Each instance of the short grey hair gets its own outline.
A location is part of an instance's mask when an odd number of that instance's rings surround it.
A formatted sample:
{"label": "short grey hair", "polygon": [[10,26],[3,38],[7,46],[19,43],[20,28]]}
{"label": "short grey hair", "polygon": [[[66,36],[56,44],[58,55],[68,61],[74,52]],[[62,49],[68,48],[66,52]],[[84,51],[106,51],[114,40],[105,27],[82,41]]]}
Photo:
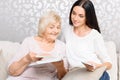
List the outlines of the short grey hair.
{"label": "short grey hair", "polygon": [[48,25],[49,24],[53,22],[53,21],[58,22],[60,22],[60,26],[61,24],[61,17],[54,11],[49,11],[47,12],[43,15],[41,17],[39,21],[38,28],[38,36],[42,36],[45,30],[45,29]]}

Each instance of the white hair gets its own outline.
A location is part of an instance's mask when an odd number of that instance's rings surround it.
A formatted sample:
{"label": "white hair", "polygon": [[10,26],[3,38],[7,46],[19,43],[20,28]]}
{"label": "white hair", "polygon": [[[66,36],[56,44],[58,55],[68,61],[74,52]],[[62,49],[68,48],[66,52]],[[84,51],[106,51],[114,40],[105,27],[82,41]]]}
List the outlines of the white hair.
{"label": "white hair", "polygon": [[62,23],[61,22],[61,18],[60,17],[56,12],[52,11],[48,11],[42,15],[39,21],[38,28],[38,36],[42,36],[44,31],[45,31],[45,29],[48,25],[49,24],[53,22],[53,21],[58,22]]}

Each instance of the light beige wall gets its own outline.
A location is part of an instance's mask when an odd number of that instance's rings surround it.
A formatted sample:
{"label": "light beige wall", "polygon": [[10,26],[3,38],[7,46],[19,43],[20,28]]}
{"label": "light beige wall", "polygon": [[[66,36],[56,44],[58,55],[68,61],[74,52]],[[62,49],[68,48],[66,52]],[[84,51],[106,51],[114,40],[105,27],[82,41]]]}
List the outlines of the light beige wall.
{"label": "light beige wall", "polygon": [[[38,20],[41,15],[47,8],[52,9],[58,12],[61,16],[63,20],[62,27],[67,27],[68,18],[69,10],[71,6],[75,0],[0,0],[0,40],[4,40],[19,41],[19,42],[21,41],[27,36],[35,35],[37,32],[37,26]],[[93,4],[94,3],[98,19],[103,36],[104,36],[105,40],[112,40],[116,43],[117,47],[117,51],[120,51],[120,16],[119,17],[120,11],[120,0],[92,0]]]}

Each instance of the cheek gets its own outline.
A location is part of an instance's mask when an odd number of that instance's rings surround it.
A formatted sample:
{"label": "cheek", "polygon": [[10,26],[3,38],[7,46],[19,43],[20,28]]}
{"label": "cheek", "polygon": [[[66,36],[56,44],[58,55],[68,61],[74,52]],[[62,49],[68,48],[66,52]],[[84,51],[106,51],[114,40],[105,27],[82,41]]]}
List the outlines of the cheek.
{"label": "cheek", "polygon": [[71,15],[71,20],[73,20],[74,16],[75,15]]}
{"label": "cheek", "polygon": [[47,29],[46,32],[47,34],[51,33],[51,29]]}
{"label": "cheek", "polygon": [[86,20],[83,18],[79,18],[79,20],[80,22],[85,23]]}
{"label": "cheek", "polygon": [[59,29],[58,32],[59,34],[61,31],[61,29]]}
{"label": "cheek", "polygon": [[50,31],[46,30],[44,33],[45,36],[48,36],[50,33]]}

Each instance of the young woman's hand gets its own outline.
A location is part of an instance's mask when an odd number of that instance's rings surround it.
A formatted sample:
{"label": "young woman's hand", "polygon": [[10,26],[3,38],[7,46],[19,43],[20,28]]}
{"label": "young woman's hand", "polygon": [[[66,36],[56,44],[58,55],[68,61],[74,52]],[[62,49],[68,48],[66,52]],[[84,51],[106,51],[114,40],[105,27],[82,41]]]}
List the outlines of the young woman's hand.
{"label": "young woman's hand", "polygon": [[63,78],[67,71],[66,71],[64,67],[64,63],[62,59],[61,61],[56,62],[52,62],[52,64],[56,67],[57,71],[57,75],[59,79],[60,80]]}
{"label": "young woman's hand", "polygon": [[98,64],[94,62],[90,61],[86,63],[84,63],[84,64],[88,71],[93,71],[100,67],[101,65],[102,64]]}

